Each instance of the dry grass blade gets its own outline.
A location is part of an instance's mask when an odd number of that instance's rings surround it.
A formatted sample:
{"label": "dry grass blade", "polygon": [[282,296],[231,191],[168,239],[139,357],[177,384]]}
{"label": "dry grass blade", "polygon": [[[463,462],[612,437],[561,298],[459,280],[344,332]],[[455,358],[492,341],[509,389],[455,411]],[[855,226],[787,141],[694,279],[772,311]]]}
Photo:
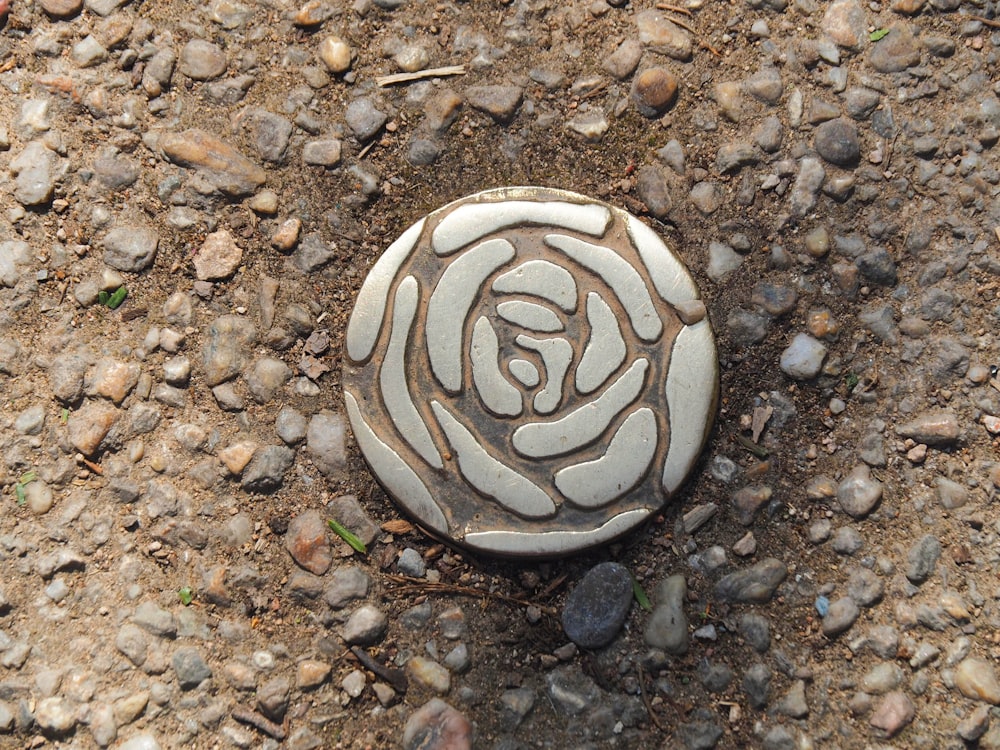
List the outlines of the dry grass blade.
{"label": "dry grass blade", "polygon": [[455,66],[448,66],[428,69],[411,73],[402,73],[379,76],[375,78],[376,84],[380,87],[384,87],[401,83],[405,83],[428,78],[458,75],[464,75],[466,71],[464,64]]}
{"label": "dry grass blade", "polygon": [[975,15],[971,15],[966,18],[983,23],[987,27],[1000,29],[1000,21],[986,18],[982,16]]}
{"label": "dry grass blade", "polygon": [[386,578],[393,582],[402,584],[391,589],[393,593],[399,594],[416,593],[447,593],[465,596],[498,600],[523,606],[535,606],[543,613],[553,616],[557,613],[554,608],[539,604],[533,601],[460,585],[441,582],[433,582],[401,575],[387,574]]}

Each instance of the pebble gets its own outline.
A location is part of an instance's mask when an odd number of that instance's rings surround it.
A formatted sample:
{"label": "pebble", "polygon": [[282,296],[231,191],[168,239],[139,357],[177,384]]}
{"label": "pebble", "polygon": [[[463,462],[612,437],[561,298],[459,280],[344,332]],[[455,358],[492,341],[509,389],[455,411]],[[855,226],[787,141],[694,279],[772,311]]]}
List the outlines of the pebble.
{"label": "pebble", "polygon": [[787,575],[787,567],[777,559],[767,558],[747,568],[726,575],[715,585],[715,596],[724,602],[764,604],[770,601],[778,587]]}
{"label": "pebble", "polygon": [[250,394],[257,403],[263,404],[270,403],[281,389],[292,377],[292,370],[281,360],[270,357],[262,357],[255,362],[245,376],[246,384]]}
{"label": "pebble", "polygon": [[367,596],[371,585],[371,579],[367,572],[356,566],[346,566],[335,569],[323,593],[324,599],[329,606],[334,609],[342,609],[353,601],[363,599]]}
{"label": "pebble", "polygon": [[120,413],[118,409],[109,404],[101,402],[90,402],[70,414],[68,425],[69,439],[75,449],[86,456],[94,456],[119,419]]}
{"label": "pebble", "polygon": [[283,445],[268,445],[257,449],[242,474],[241,485],[244,490],[264,494],[274,492],[282,486],[285,473],[291,468],[294,462],[295,454],[294,450]]}
{"label": "pebble", "polygon": [[228,278],[238,269],[242,261],[243,252],[229,232],[225,230],[221,230],[208,234],[193,259],[197,278],[201,280],[220,280]]}
{"label": "pebble", "polygon": [[646,206],[650,214],[659,219],[665,218],[670,212],[672,205],[672,201],[669,190],[669,184],[666,171],[661,167],[654,165],[645,165],[638,170],[636,177],[636,189],[638,196]]}
{"label": "pebble", "polygon": [[768,66],[763,68],[747,79],[746,84],[747,91],[756,99],[767,104],[774,105],[778,103],[784,91],[784,85],[780,73],[776,68]]}
{"label": "pebble", "polygon": [[683,606],[686,599],[687,590],[685,578],[680,575],[673,575],[660,582],[654,592],[655,606],[644,630],[643,636],[646,644],[672,654],[682,655],[687,652],[689,643],[688,622]]}
{"label": "pebble", "polygon": [[710,242],[708,264],[706,272],[710,279],[718,283],[722,282],[742,265],[744,257],[738,253],[730,246],[719,242]]}
{"label": "pebble", "polygon": [[264,715],[273,721],[278,722],[282,721],[288,708],[291,692],[291,683],[287,678],[280,676],[266,681],[258,687],[256,695],[259,708]]}
{"label": "pebble", "polygon": [[997,678],[993,665],[982,659],[969,657],[959,663],[954,672],[954,680],[955,686],[962,694],[971,699],[984,701],[994,705],[1000,705],[1000,682]]}
{"label": "pebble", "polygon": [[963,740],[970,743],[975,743],[986,733],[990,726],[990,710],[988,706],[977,706],[969,715],[962,719],[956,728],[957,735]]}
{"label": "pebble", "polygon": [[59,177],[58,157],[40,141],[32,141],[9,163],[10,171],[15,177],[14,198],[24,206],[34,206],[48,203],[52,198],[56,182]]}
{"label": "pebble", "polygon": [[408,677],[421,686],[441,695],[447,694],[451,686],[451,676],[448,670],[442,665],[431,659],[419,656],[414,656],[407,662],[406,671]]}
{"label": "pebble", "polygon": [[771,499],[773,492],[769,486],[752,486],[742,488],[733,495],[732,501],[737,514],[737,520],[741,525],[748,526],[752,524],[757,511]]}
{"label": "pebble", "polygon": [[808,380],[818,375],[826,358],[827,348],[824,344],[806,333],[798,333],[780,356],[780,368],[789,377],[796,380]]}
{"label": "pebble", "polygon": [[182,690],[189,690],[195,688],[202,682],[212,676],[212,671],[197,649],[192,647],[181,647],[174,652],[171,662],[179,684]]}
{"label": "pebble", "polygon": [[95,66],[107,59],[108,55],[107,51],[93,35],[88,35],[72,46],[70,55],[71,59],[81,68],[87,68]]}
{"label": "pebble", "polygon": [[829,638],[833,638],[847,631],[859,617],[860,610],[856,602],[848,596],[838,599],[830,604],[827,613],[823,618],[821,625],[824,635]]}
{"label": "pebble", "polygon": [[838,166],[847,167],[856,165],[860,157],[860,142],[856,125],[852,122],[844,118],[838,118],[821,123],[816,130],[814,140],[814,146],[821,157],[830,163]]}
{"label": "pebble", "polygon": [[372,605],[365,604],[352,614],[344,625],[341,633],[344,640],[349,644],[365,646],[372,645],[380,641],[385,634],[388,626],[388,615]]}
{"label": "pebble", "polygon": [[644,70],[633,79],[631,95],[641,115],[652,118],[660,116],[672,106],[677,96],[678,82],[675,76],[665,68],[659,67],[652,67]]}
{"label": "pebble", "polygon": [[224,52],[219,46],[207,41],[199,39],[191,39],[182,49],[179,57],[178,68],[185,75],[195,80],[204,81],[215,79],[225,73],[227,66],[227,60]]}
{"label": "pebble", "polygon": [[602,61],[602,68],[613,77],[621,81],[626,79],[633,74],[640,62],[643,50],[640,42],[634,38],[627,38],[615,50]]}
{"label": "pebble", "polygon": [[259,156],[266,161],[279,162],[283,160],[294,125],[287,119],[281,116],[260,108],[252,108],[246,112],[244,121],[250,134],[254,146]]}
{"label": "pebble", "polygon": [[327,412],[321,412],[316,414],[310,419],[307,431],[307,448],[314,464],[324,475],[333,476],[342,471],[346,465],[345,444],[345,426],[342,416]]}
{"label": "pebble", "polygon": [[918,443],[935,446],[946,446],[954,444],[959,438],[961,434],[958,419],[955,413],[950,411],[933,411],[919,414],[916,418],[909,422],[896,427],[896,433],[902,437],[912,439]]}
{"label": "pebble", "polygon": [[179,133],[163,133],[158,140],[158,147],[166,159],[181,166],[197,169],[217,190],[234,197],[241,197],[251,194],[267,180],[265,171],[237,151],[232,145],[205,131],[198,129],[190,129]]}
{"label": "pebble", "polygon": [[690,199],[694,205],[703,215],[708,216],[712,214],[720,208],[724,197],[721,189],[715,182],[702,181],[695,184],[692,188],[689,194]]}
{"label": "pebble", "polygon": [[75,15],[79,13],[83,6],[83,0],[40,0],[39,5],[46,14],[56,18],[67,18]]}
{"label": "pebble", "polygon": [[859,567],[851,570],[847,584],[847,593],[860,607],[869,607],[879,602],[883,598],[885,586],[883,580],[874,572],[867,568]]}
{"label": "pebble", "polygon": [[599,564],[590,570],[568,596],[561,616],[562,626],[568,637],[581,648],[592,649],[602,648],[611,642],[621,629],[631,607],[633,596],[632,575],[618,563],[609,562]]}
{"label": "pebble", "polygon": [[522,87],[511,85],[485,85],[467,88],[464,93],[465,99],[472,107],[486,113],[497,122],[501,124],[507,124],[514,118],[521,104],[524,93]]}
{"label": "pebble", "polygon": [[800,218],[804,217],[815,207],[819,191],[826,177],[826,172],[819,160],[811,157],[801,158],[799,171],[790,193],[790,209],[793,216]]}
{"label": "pebble", "polygon": [[828,5],[821,24],[821,29],[827,35],[839,46],[849,48],[859,48],[867,38],[867,19],[863,9],[857,0],[836,0]]}
{"label": "pebble", "polygon": [[746,670],[742,682],[742,688],[747,695],[748,701],[751,707],[758,710],[766,706],[769,700],[772,675],[771,669],[763,663],[755,663]]}
{"label": "pebble", "polygon": [[872,46],[868,55],[868,61],[875,70],[884,73],[897,73],[920,64],[921,58],[921,45],[911,30],[909,24],[901,23],[888,27],[888,34]]}
{"label": "pebble", "polygon": [[402,739],[403,750],[471,750],[473,739],[473,727],[464,715],[449,704],[438,698],[433,698],[411,714],[404,727]]}
{"label": "pebble", "polygon": [[401,552],[396,564],[398,571],[404,575],[416,578],[423,578],[426,573],[426,565],[422,556],[419,551],[411,547],[407,547]]}
{"label": "pebble", "polygon": [[770,647],[771,642],[770,631],[770,621],[762,615],[751,613],[745,613],[740,619],[738,627],[740,636],[755,650],[759,653],[766,653]]}
{"label": "pebble", "polygon": [[945,477],[937,477],[935,481],[936,488],[939,501],[944,508],[951,510],[960,508],[967,504],[969,500],[969,494],[967,489],[962,485]]}
{"label": "pebble", "polygon": [[590,143],[599,143],[610,126],[609,122],[603,111],[598,108],[593,108],[574,117],[566,122],[566,127],[581,136]]}
{"label": "pebble", "polygon": [[882,731],[889,738],[893,737],[913,721],[916,713],[915,706],[908,696],[898,691],[894,691],[884,696],[876,708],[869,722],[873,727]]}
{"label": "pebble", "polygon": [[310,165],[328,167],[333,167],[340,163],[342,154],[342,145],[340,140],[327,138],[323,139],[310,140],[304,145],[302,153],[303,163]]}
{"label": "pebble", "polygon": [[907,565],[905,573],[907,579],[916,586],[925,582],[933,573],[937,562],[940,557],[942,549],[940,541],[932,534],[926,534],[917,541],[907,552]]}
{"label": "pebble", "polygon": [[328,680],[332,670],[330,665],[324,662],[313,659],[305,659],[296,664],[296,678],[295,683],[297,688],[304,691],[312,690],[322,685]]}
{"label": "pebble", "polygon": [[809,715],[809,708],[806,700],[805,687],[805,682],[802,680],[796,680],[785,695],[781,698],[776,707],[777,712],[795,719],[803,719]]}
{"label": "pebble", "polygon": [[710,710],[703,708],[697,708],[689,714],[692,720],[681,724],[677,732],[686,750],[710,750],[715,747],[719,740],[724,735],[724,730],[719,721],[717,715]]}
{"label": "pebble", "polygon": [[872,478],[869,466],[865,464],[857,464],[848,475],[837,487],[837,500],[842,510],[853,518],[863,518],[872,512],[881,499],[883,492],[883,486],[881,482]]}
{"label": "pebble", "polygon": [[285,547],[298,565],[317,576],[325,574],[332,565],[333,557],[326,524],[317,510],[307,510],[290,520],[285,537]]}
{"label": "pebble", "polygon": [[144,733],[135,735],[118,745],[116,750],[161,750],[160,744],[152,734]]}
{"label": "pebble", "polygon": [[215,320],[209,325],[202,352],[203,377],[208,385],[212,387],[231,379],[240,373],[246,361],[249,349],[256,340],[257,334],[252,322],[243,317],[234,315],[223,315]]}
{"label": "pebble", "polygon": [[693,50],[693,44],[691,35],[679,26],[673,23],[666,15],[659,11],[650,9],[639,12],[634,16],[639,35],[639,39],[646,48],[655,53],[662,54],[679,61],[687,61],[691,59]]}
{"label": "pebble", "polygon": [[326,37],[321,42],[318,48],[318,55],[329,71],[335,74],[342,74],[347,72],[351,67],[353,56],[353,51],[350,45],[339,37]]}

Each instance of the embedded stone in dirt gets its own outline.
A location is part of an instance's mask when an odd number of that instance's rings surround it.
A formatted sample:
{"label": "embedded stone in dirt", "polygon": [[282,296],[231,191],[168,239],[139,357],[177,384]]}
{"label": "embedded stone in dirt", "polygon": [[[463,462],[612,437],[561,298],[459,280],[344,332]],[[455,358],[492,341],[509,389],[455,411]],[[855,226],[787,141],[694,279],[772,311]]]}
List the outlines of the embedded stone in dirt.
{"label": "embedded stone in dirt", "polygon": [[323,575],[330,567],[333,560],[327,527],[318,511],[310,510],[301,514],[290,521],[285,538],[285,546],[297,564],[316,575]]}
{"label": "embedded stone in dirt", "polygon": [[715,595],[719,600],[737,603],[765,603],[771,600],[777,588],[787,575],[787,568],[779,559],[767,558],[746,569],[740,570],[723,577],[715,586]]}
{"label": "embedded stone in dirt", "polygon": [[914,720],[916,712],[915,707],[911,700],[902,692],[895,691],[884,695],[870,721],[871,726],[881,730],[890,738],[894,736]]}
{"label": "embedded stone in dirt", "polygon": [[858,464],[844,480],[837,486],[837,500],[844,512],[854,518],[862,518],[866,516],[875,508],[882,496],[883,490],[882,484],[871,477],[870,468],[864,464]]}
{"label": "embedded stone in dirt", "polygon": [[669,577],[656,586],[654,594],[655,607],[644,631],[644,639],[647,644],[673,654],[683,654],[687,652],[689,639],[687,619],[683,608],[687,591],[685,578],[681,574]]}
{"label": "embedded stone in dirt", "polygon": [[208,132],[198,129],[190,129],[179,133],[164,133],[159,138],[158,145],[166,159],[176,164],[201,170],[208,181],[223,193],[237,197],[249,195],[266,181],[266,172],[237,151],[233,146]]}
{"label": "embedded stone in dirt", "polygon": [[120,415],[120,411],[110,404],[100,402],[93,402],[85,405],[70,415],[68,423],[69,438],[75,448],[86,456],[93,456],[118,420]]}
{"label": "embedded stone in dirt", "polygon": [[506,123],[513,119],[522,100],[523,90],[520,86],[506,85],[487,85],[471,87],[465,91],[465,98],[471,106],[486,113],[496,121],[502,123]]}
{"label": "embedded stone in dirt", "polygon": [[896,427],[896,433],[903,437],[910,438],[919,443],[938,446],[951,444],[957,441],[960,435],[960,429],[957,417],[953,412],[943,411],[921,413],[914,420]]}
{"label": "embedded stone in dirt", "polygon": [[249,348],[256,339],[256,331],[251,321],[237,315],[225,315],[218,318],[210,324],[203,348],[204,379],[209,386],[215,386],[236,376],[242,368],[246,360]]}
{"label": "embedded stone in dirt", "polygon": [[598,565],[591,569],[567,598],[562,615],[562,626],[568,637],[581,648],[594,649],[603,647],[610,643],[621,629],[630,608],[633,597],[632,579],[627,569],[618,563],[606,562]]}
{"label": "embedded stone in dirt", "polygon": [[120,271],[131,272],[139,272],[147,269],[153,264],[158,250],[159,236],[155,230],[146,226],[138,225],[124,225],[112,229],[104,238],[104,263]]}
{"label": "embedded stone in dirt", "polygon": [[194,256],[194,262],[197,278],[201,280],[219,280],[227,278],[234,273],[242,261],[243,252],[229,232],[223,229],[207,235],[202,245]]}
{"label": "embedded stone in dirt", "polygon": [[676,99],[678,84],[676,77],[669,71],[661,67],[651,67],[638,74],[633,81],[632,90],[632,97],[640,113],[647,117],[653,118],[657,117],[670,108]]}
{"label": "embedded stone in dirt", "polygon": [[472,726],[466,717],[440,698],[433,698],[412,714],[406,723],[403,734],[402,743],[404,750],[472,750]]}

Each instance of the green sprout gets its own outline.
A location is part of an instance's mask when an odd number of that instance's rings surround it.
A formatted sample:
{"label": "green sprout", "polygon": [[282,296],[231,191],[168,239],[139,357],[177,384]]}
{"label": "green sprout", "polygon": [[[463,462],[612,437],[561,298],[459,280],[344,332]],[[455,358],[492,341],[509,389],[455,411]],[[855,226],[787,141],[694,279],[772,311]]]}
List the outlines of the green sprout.
{"label": "green sprout", "polygon": [[880,28],[870,33],[869,37],[871,42],[878,42],[890,33],[890,30],[885,28]]}
{"label": "green sprout", "polygon": [[194,598],[194,593],[190,586],[186,586],[179,589],[178,593],[181,603],[185,606],[189,606],[192,602]]}
{"label": "green sprout", "polygon": [[25,490],[26,486],[32,482],[37,480],[37,475],[35,471],[31,470],[22,474],[15,486],[15,492],[17,504],[20,506],[24,505],[26,501],[26,495]]}
{"label": "green sprout", "polygon": [[106,291],[99,292],[98,299],[99,303],[113,310],[120,306],[125,299],[128,293],[127,288],[123,285],[110,294]]}
{"label": "green sprout", "polygon": [[853,391],[857,386],[859,384],[860,380],[859,376],[853,372],[847,374],[845,379],[845,383],[849,391]]}
{"label": "green sprout", "polygon": [[635,576],[630,573],[634,597],[636,601],[643,610],[650,611],[652,610],[652,605],[641,585],[635,577]]}
{"label": "green sprout", "polygon": [[331,519],[328,522],[329,527],[349,545],[355,550],[363,554],[367,552],[366,546],[362,540],[342,525],[336,521]]}

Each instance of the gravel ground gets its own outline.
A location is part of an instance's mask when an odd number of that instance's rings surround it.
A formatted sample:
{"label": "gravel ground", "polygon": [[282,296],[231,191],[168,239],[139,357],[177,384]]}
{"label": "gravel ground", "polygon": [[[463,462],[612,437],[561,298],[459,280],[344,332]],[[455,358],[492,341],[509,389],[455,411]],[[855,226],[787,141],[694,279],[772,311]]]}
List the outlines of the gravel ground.
{"label": "gravel ground", "polygon": [[[483,2],[228,0],[199,4],[169,0],[0,0],[0,486],[0,747],[269,748],[916,748],[999,748],[1000,525],[992,506],[1000,483],[1000,339],[1000,26],[997,2],[946,0],[680,0],[674,5],[616,0]],[[413,528],[372,480],[347,429],[338,377],[345,319],[366,271],[393,238],[426,212],[476,190],[521,183],[554,186],[600,198],[640,215],[684,257],[701,284],[719,340],[722,374],[720,416],[694,478],[655,521],[612,546],[575,559],[525,563],[489,561],[440,545]],[[368,544],[360,555],[326,528],[335,518]],[[652,602],[649,612],[630,594],[633,575]]]}

